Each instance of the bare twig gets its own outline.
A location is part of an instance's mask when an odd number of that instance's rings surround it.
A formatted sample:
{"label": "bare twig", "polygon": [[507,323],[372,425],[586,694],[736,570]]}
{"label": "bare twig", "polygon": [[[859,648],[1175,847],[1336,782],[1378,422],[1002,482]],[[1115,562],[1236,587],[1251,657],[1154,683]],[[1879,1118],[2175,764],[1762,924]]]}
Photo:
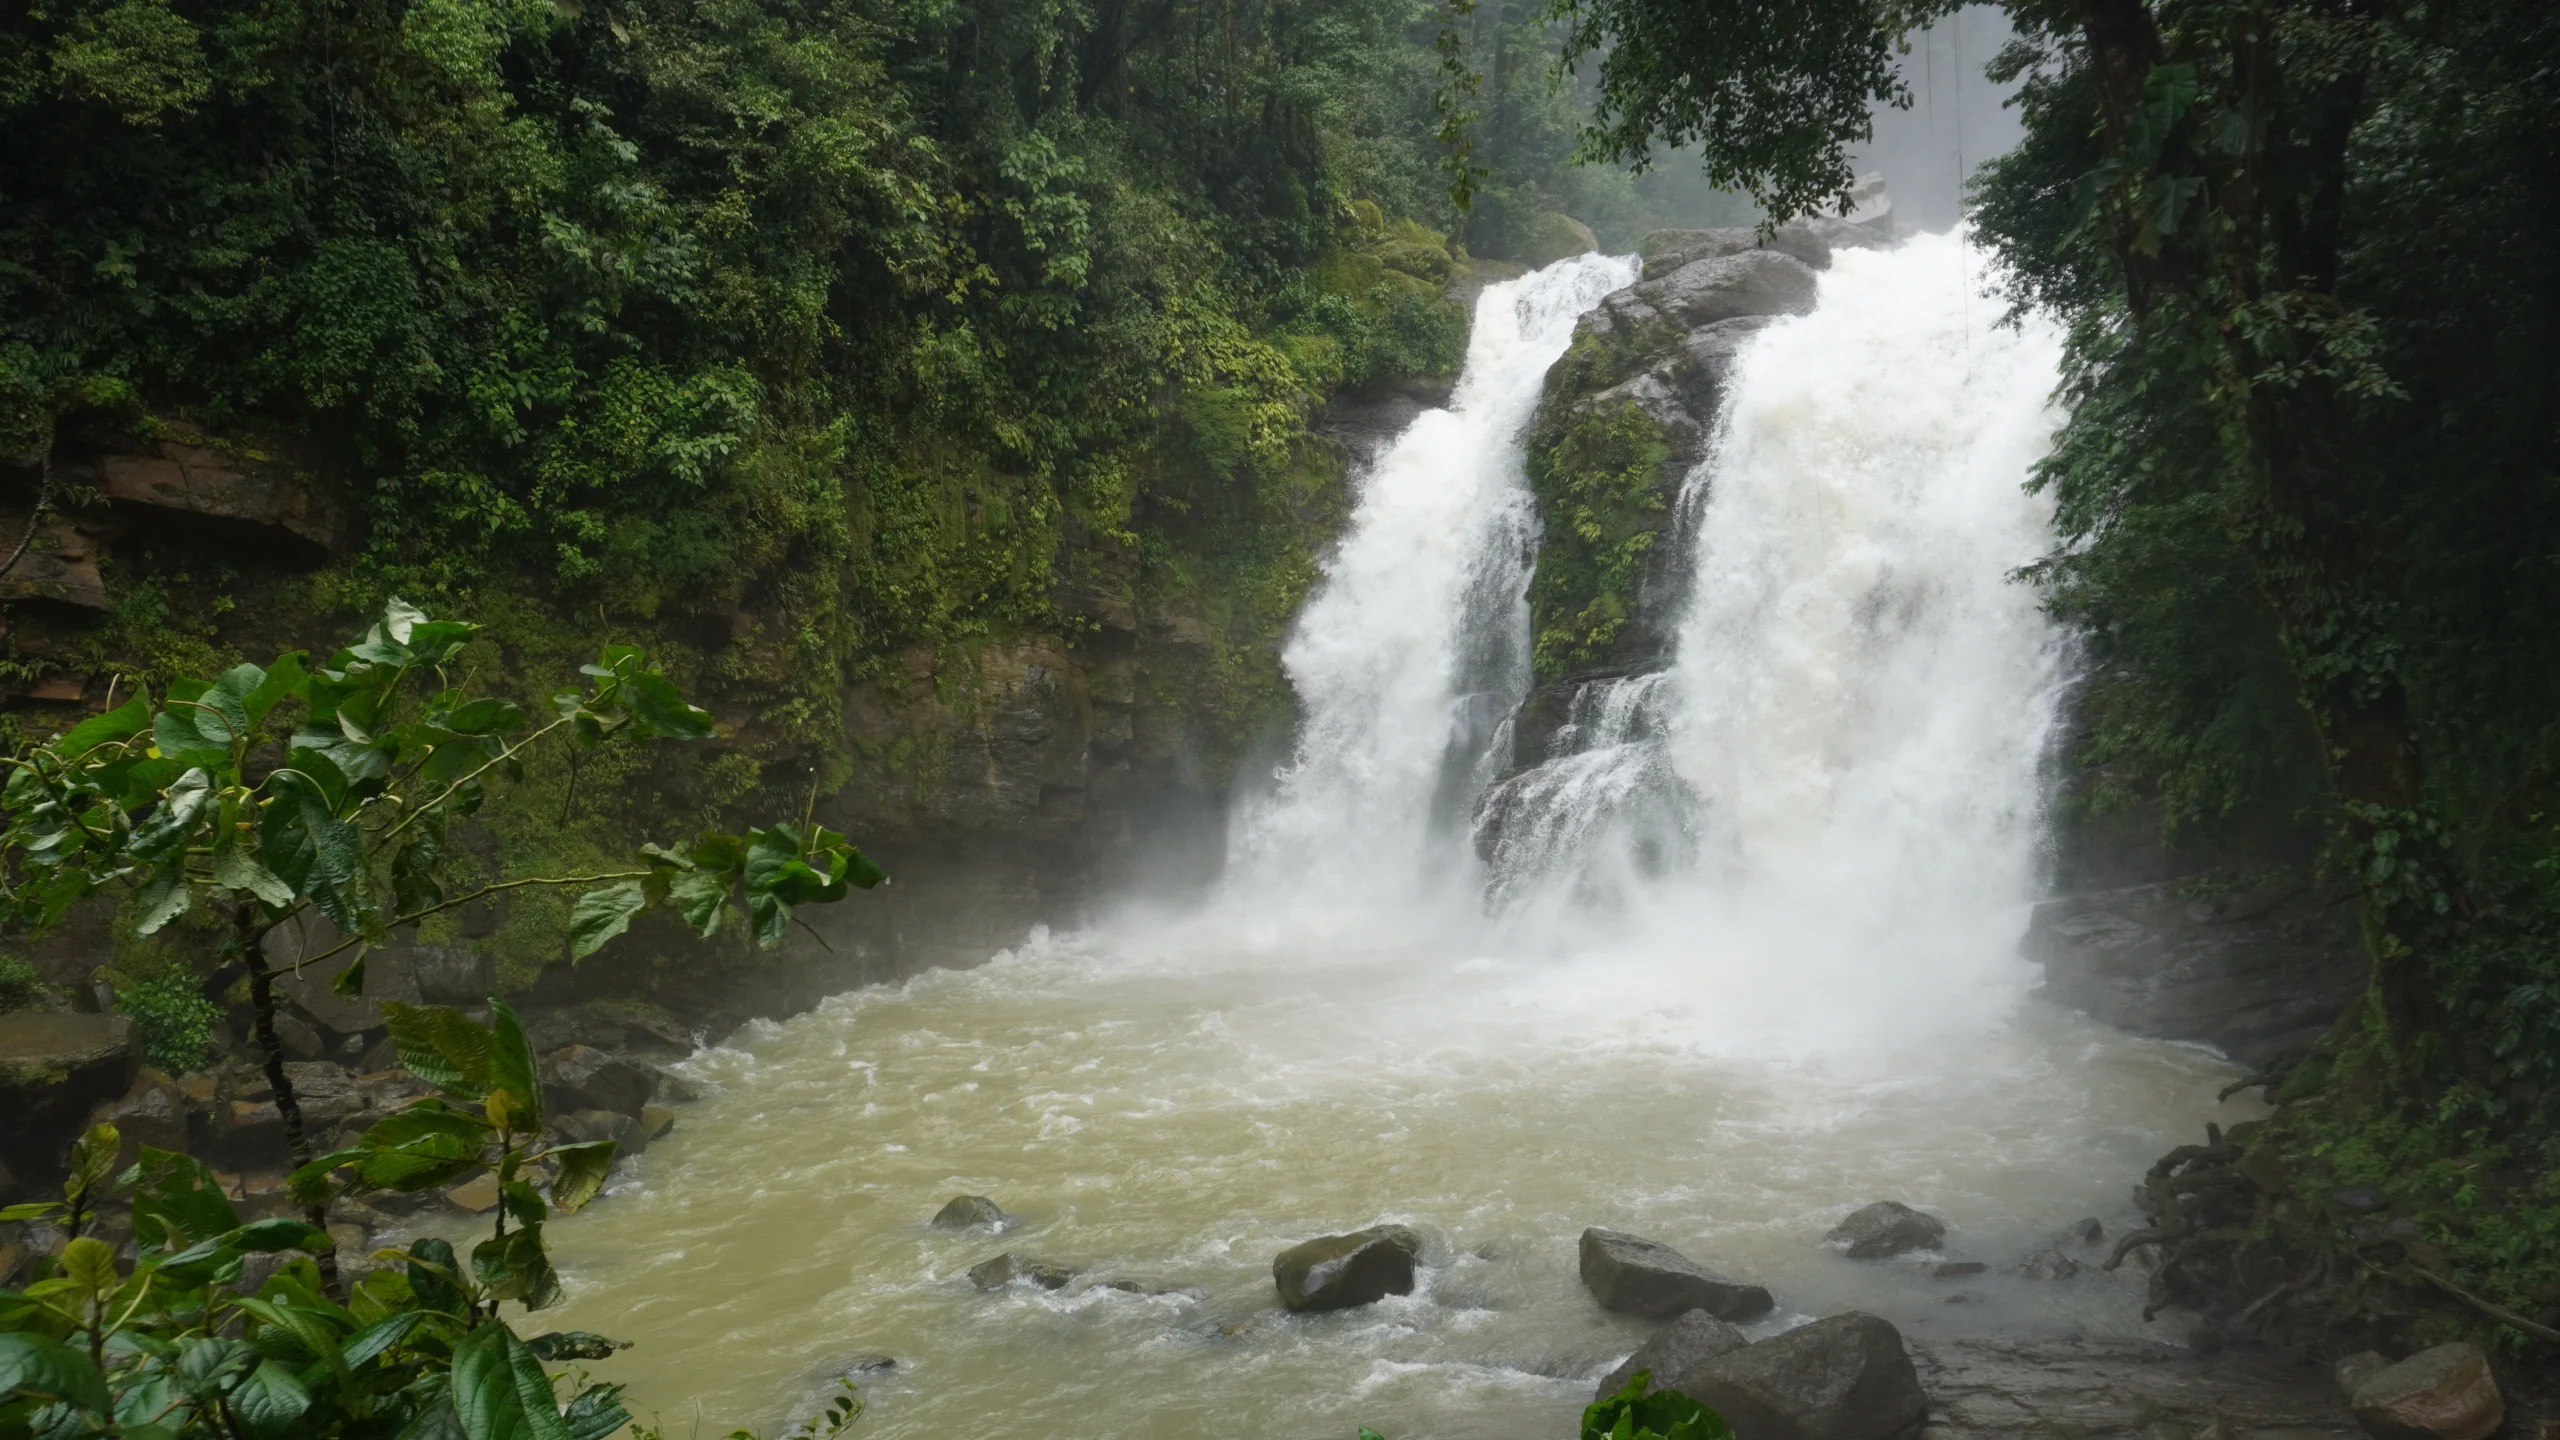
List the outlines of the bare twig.
{"label": "bare twig", "polygon": [[39,458],[40,484],[34,508],[22,538],[5,562],[0,562],[0,578],[5,578],[28,551],[36,534],[51,510],[54,490],[54,474],[51,458],[51,444],[49,439]]}

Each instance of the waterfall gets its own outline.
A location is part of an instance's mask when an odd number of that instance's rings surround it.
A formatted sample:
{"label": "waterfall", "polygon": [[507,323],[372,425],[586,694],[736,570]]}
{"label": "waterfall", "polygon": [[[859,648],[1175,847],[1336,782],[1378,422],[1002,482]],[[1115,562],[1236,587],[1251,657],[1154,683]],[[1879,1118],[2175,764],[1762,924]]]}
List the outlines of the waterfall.
{"label": "waterfall", "polygon": [[1403,913],[1466,877],[1466,860],[1447,817],[1465,817],[1488,771],[1497,731],[1527,686],[1524,590],[1537,530],[1518,447],[1548,370],[1570,343],[1577,317],[1637,273],[1629,259],[1586,255],[1486,289],[1478,299],[1469,350],[1450,406],[1421,414],[1362,477],[1352,523],[1284,651],[1283,662],[1305,712],[1293,754],[1266,793],[1239,805],[1228,894],[1261,911],[1275,906],[1315,918]]}
{"label": "waterfall", "polygon": [[2005,328],[1959,235],[1933,235],[1888,251],[1842,250],[1821,277],[1816,309],[1765,328],[1738,355],[1719,436],[1688,482],[1690,591],[1673,664],[1665,673],[1586,684],[1549,760],[1491,790],[1484,803],[1493,903],[1576,948],[1663,967],[1718,1020],[1781,1047],[1868,1045],[1887,1034],[1942,1034],[2002,1018],[2032,981],[2015,948],[2036,883],[2041,761],[2058,700],[2057,642],[2031,591],[2010,576],[2050,546],[2049,508],[2022,485],[2050,443],[2059,338],[2036,321]]}

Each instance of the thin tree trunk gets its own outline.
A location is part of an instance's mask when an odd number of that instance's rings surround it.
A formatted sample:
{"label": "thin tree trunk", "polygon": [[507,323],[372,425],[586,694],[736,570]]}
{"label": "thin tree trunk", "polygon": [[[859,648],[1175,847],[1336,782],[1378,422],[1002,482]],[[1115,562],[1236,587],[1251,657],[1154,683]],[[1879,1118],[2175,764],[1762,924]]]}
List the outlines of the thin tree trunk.
{"label": "thin tree trunk", "polygon": [[[291,1167],[297,1169],[314,1159],[298,1097],[286,1068],[285,1053],[276,1027],[273,974],[263,953],[263,940],[267,927],[259,923],[254,903],[243,901],[234,912],[234,932],[247,972],[254,1017],[254,1035],[264,1058],[264,1069],[283,1125]],[[316,1258],[329,1292],[344,1298],[333,1241]],[[304,1206],[304,1219],[325,1233],[328,1225],[327,1204],[323,1201]]]}

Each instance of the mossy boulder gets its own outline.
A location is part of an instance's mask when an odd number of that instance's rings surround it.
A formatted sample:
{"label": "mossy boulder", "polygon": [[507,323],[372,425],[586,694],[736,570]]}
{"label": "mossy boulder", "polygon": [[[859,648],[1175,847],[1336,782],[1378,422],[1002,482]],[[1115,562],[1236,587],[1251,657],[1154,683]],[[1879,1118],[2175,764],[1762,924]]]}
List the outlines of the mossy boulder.
{"label": "mossy boulder", "polygon": [[1292,1312],[1325,1312],[1370,1304],[1387,1296],[1412,1293],[1423,1248],[1419,1234],[1401,1225],[1381,1225],[1353,1233],[1318,1237],[1284,1250],[1274,1261],[1273,1274],[1282,1304]]}

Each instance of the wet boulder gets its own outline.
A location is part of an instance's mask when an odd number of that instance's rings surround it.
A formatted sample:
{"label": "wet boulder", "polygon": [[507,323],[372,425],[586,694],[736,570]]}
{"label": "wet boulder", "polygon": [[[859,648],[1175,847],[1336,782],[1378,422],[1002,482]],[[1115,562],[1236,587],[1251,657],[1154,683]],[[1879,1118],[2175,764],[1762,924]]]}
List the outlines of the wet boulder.
{"label": "wet boulder", "polygon": [[1273,1263],[1273,1276],[1283,1305],[1292,1312],[1324,1312],[1365,1305],[1390,1295],[1411,1294],[1423,1246],[1419,1236],[1405,1226],[1383,1225],[1352,1233],[1314,1238],[1282,1252]]}
{"label": "wet boulder", "polygon": [[1775,250],[1754,250],[1691,262],[1658,282],[1647,282],[1644,298],[1658,311],[1692,328],[1744,316],[1809,314],[1815,304],[1816,281],[1814,271],[1800,260]]}
{"label": "wet boulder", "polygon": [[581,1044],[571,1044],[549,1054],[542,1064],[545,1105],[555,1111],[600,1110],[635,1117],[655,1098],[658,1078],[652,1067]]}
{"label": "wet boulder", "polygon": [[1879,1316],[1847,1311],[1715,1358],[1682,1374],[1677,1389],[1718,1412],[1747,1440],[1915,1440],[1923,1428],[1929,1403],[1898,1331]]}
{"label": "wet boulder", "polygon": [[140,1069],[131,1087],[120,1097],[94,1106],[87,1120],[90,1125],[104,1123],[116,1126],[121,1138],[119,1167],[135,1162],[140,1146],[181,1153],[188,1149],[188,1098],[173,1079],[160,1070],[147,1066]]}
{"label": "wet boulder", "polygon": [[1068,1284],[1079,1272],[1073,1267],[1012,1252],[1006,1252],[970,1268],[967,1276],[979,1290],[993,1292],[1019,1281],[1026,1281],[1047,1290],[1058,1290]]}
{"label": "wet boulder", "polygon": [[1594,1390],[1595,1402],[1619,1393],[1640,1370],[1650,1374],[1647,1391],[1663,1389],[1683,1390],[1683,1380],[1706,1364],[1747,1346],[1750,1342],[1736,1327],[1704,1310],[1691,1310],[1674,1319],[1607,1375]]}
{"label": "wet boulder", "polygon": [[984,1196],[959,1195],[947,1202],[933,1218],[932,1225],[939,1229],[1002,1228],[1007,1217],[994,1201]]}
{"label": "wet boulder", "polygon": [[1856,1210],[1825,1236],[1828,1243],[1844,1245],[1850,1258],[1865,1259],[1889,1258],[1915,1250],[1934,1250],[1943,1243],[1947,1228],[1942,1220],[1895,1201],[1881,1201]]}
{"label": "wet boulder", "polygon": [[1774,1302],[1766,1288],[1713,1273],[1661,1242],[1599,1228],[1586,1229],[1580,1240],[1580,1278],[1604,1309],[1667,1319],[1693,1309],[1703,1309],[1719,1319],[1742,1322],[1772,1310]]}
{"label": "wet boulder", "polygon": [[2355,1386],[2350,1404],[2358,1422],[2374,1440],[2483,1440],[2504,1423],[2504,1400],[2484,1352],[2469,1343],[2439,1345],[2364,1376]]}
{"label": "wet boulder", "polygon": [[140,1072],[140,1054],[132,1020],[121,1015],[23,1012],[0,1015],[0,1118],[0,1162],[25,1185],[44,1186],[60,1174],[66,1147],[84,1126],[92,1107],[128,1094]]}

